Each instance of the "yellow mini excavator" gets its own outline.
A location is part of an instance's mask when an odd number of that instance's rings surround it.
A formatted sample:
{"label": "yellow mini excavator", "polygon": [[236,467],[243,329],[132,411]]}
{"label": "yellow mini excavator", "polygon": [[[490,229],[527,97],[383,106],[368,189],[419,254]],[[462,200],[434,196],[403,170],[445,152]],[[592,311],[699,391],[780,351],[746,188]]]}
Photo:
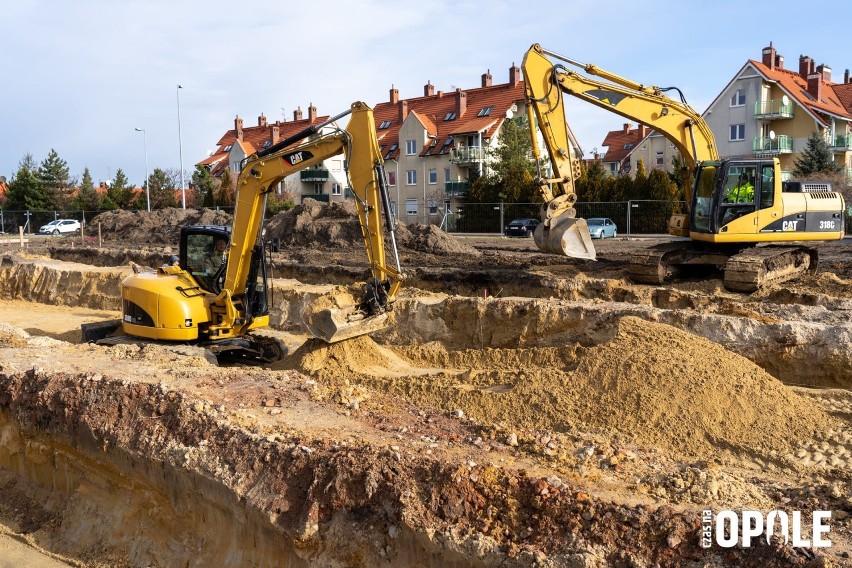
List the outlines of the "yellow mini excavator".
{"label": "yellow mini excavator", "polygon": [[[231,227],[195,226],[182,228],[179,257],[176,262],[153,271],[141,271],[125,278],[122,283],[122,318],[120,324],[124,335],[145,340],[188,343],[204,346],[217,355],[225,354],[263,361],[274,361],[282,355],[278,341],[250,332],[269,325],[269,289],[267,281],[266,247],[262,236],[267,195],[287,176],[320,163],[331,156],[343,154],[365,243],[371,276],[364,286],[361,297],[349,305],[330,302],[319,302],[321,309],[306,312],[305,324],[313,335],[330,343],[378,330],[387,325],[387,316],[402,281],[382,159],[377,140],[372,109],[362,102],[357,102],[347,111],[302,131],[246,158],[238,178],[234,216]],[[387,265],[384,245],[385,229],[389,234],[396,262],[395,268]],[[97,340],[99,335],[105,335],[103,326],[83,327],[83,341]],[[338,120],[352,114],[345,130],[335,126]],[[227,243],[222,254],[222,239]],[[332,131],[322,130],[331,124]]]}
{"label": "yellow mini excavator", "polygon": [[[639,84],[589,64],[584,64],[546,50],[536,43],[526,53],[522,67],[533,147],[538,162],[537,125],[547,148],[554,174],[553,178],[538,177],[543,197],[542,220],[534,235],[539,250],[580,258],[595,259],[595,252],[584,221],[575,217],[575,184],[580,172],[579,158],[572,153],[565,119],[563,93],[646,125],[665,136],[678,150],[687,166],[694,170],[694,186],[686,188],[687,213],[674,215],[669,222],[669,234],[690,239],[671,242],[632,257],[629,274],[635,281],[658,284],[676,275],[681,267],[692,265],[712,265],[724,270],[724,286],[733,291],[753,291],[766,284],[785,280],[817,268],[817,250],[794,242],[840,240],[844,234],[843,197],[824,182],[783,183],[778,158],[720,159],[713,134],[702,117],[683,100],[670,99],[660,87]],[[741,185],[750,191],[731,199],[731,190]],[[563,62],[555,65],[549,57]],[[584,72],[570,70],[566,64]]]}

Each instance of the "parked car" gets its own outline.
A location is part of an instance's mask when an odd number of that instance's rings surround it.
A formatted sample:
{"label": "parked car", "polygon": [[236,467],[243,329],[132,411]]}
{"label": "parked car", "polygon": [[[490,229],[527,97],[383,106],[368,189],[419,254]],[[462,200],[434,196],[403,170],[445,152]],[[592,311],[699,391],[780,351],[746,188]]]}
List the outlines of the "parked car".
{"label": "parked car", "polygon": [[527,237],[531,237],[533,232],[540,222],[540,220],[531,218],[525,218],[521,219],[516,219],[511,221],[504,229],[504,236]]}
{"label": "parked car", "polygon": [[608,218],[588,218],[586,221],[591,237],[600,239],[617,236],[617,228],[614,222]]}
{"label": "parked car", "polygon": [[77,232],[81,230],[81,225],[79,221],[72,219],[58,219],[40,227],[39,234],[46,234],[57,235]]}

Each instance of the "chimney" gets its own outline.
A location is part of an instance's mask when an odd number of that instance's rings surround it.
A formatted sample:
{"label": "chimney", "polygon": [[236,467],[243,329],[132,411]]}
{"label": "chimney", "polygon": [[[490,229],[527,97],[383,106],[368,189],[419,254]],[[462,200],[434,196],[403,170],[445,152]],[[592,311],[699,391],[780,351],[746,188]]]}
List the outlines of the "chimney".
{"label": "chimney", "polygon": [[243,139],[243,120],[237,115],[234,122],[234,127],[237,140],[242,141]]}
{"label": "chimney", "polygon": [[429,96],[433,96],[435,93],[435,89],[434,85],[432,85],[430,81],[427,81],[427,83],[424,87],[424,96],[428,97]]}
{"label": "chimney", "polygon": [[846,69],[844,75],[844,84],[846,83],[850,83],[850,70],[848,69]]}
{"label": "chimney", "polygon": [[638,142],[644,139],[647,135],[648,131],[647,130],[647,126],[643,124],[639,124],[638,129],[639,134],[638,138]]}
{"label": "chimney", "polygon": [[456,109],[457,117],[460,118],[463,116],[466,111],[467,106],[466,93],[459,88],[456,88]]}
{"label": "chimney", "polygon": [[521,75],[520,68],[517,67],[513,61],[513,65],[510,67],[509,74],[509,81],[512,86],[516,86],[519,84]]}
{"label": "chimney", "polygon": [[814,62],[809,56],[800,55],[799,64],[799,74],[803,79],[807,79],[808,75],[812,74],[814,71]]}
{"label": "chimney", "polygon": [[481,76],[481,86],[484,87],[491,87],[492,85],[492,77],[490,73],[490,68],[486,73]]}
{"label": "chimney", "polygon": [[302,120],[302,112],[299,106],[293,113],[294,121]]}
{"label": "chimney", "polygon": [[819,73],[822,77],[822,81],[827,83],[831,81],[831,68],[824,64],[820,64],[816,69],[817,73]]}
{"label": "chimney", "polygon": [[267,121],[266,117],[262,114],[258,117],[258,126],[260,127],[264,127],[264,129],[267,125]]}
{"label": "chimney", "polygon": [[279,127],[277,123],[270,126],[270,136],[271,144],[274,145],[279,141],[280,135]]}
{"label": "chimney", "polygon": [[822,80],[822,75],[817,73],[813,73],[807,76],[807,89],[808,93],[812,96],[818,101],[821,99]]}
{"label": "chimney", "polygon": [[402,100],[398,102],[398,113],[399,123],[402,124],[408,116],[408,105],[406,100]]}
{"label": "chimney", "polygon": [[762,63],[768,67],[773,71],[776,67],[777,59],[776,55],[776,51],[772,45],[770,41],[770,45],[762,49]]}
{"label": "chimney", "polygon": [[393,87],[390,90],[390,103],[394,105],[396,105],[399,101],[399,90]]}
{"label": "chimney", "polygon": [[309,122],[313,123],[317,118],[317,109],[311,102],[308,111],[308,118]]}
{"label": "chimney", "polygon": [[623,126],[623,134],[629,134],[631,124],[629,123],[624,123]]}

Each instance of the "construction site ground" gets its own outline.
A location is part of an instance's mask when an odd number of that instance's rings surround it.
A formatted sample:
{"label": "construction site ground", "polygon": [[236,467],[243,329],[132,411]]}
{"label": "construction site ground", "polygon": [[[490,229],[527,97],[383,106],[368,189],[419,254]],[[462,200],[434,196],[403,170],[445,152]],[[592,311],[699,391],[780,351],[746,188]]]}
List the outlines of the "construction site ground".
{"label": "construction site ground", "polygon": [[[295,567],[630,566],[851,566],[852,547],[852,240],[819,244],[819,271],[751,294],[726,292],[719,273],[696,272],[675,283],[656,286],[632,284],[626,276],[629,254],[660,239],[597,240],[597,262],[539,253],[531,239],[450,236],[433,227],[398,226],[400,262],[407,276],[386,330],[330,345],[307,336],[299,314],[316,298],[347,293],[367,276],[366,257],[351,210],[315,204],[277,215],[267,222],[267,236],[281,239],[280,251],[272,253],[273,297],[269,330],[289,347],[285,359],[268,365],[214,364],[198,346],[80,344],[80,324],[120,317],[120,280],[136,266],[157,267],[176,251],[178,225],[228,223],[225,214],[167,211],[103,214],[85,236],[30,237],[25,246],[0,246],[0,566],[291,566]],[[813,510],[831,511],[828,548],[795,547],[777,535],[728,548],[701,546],[702,510],[801,511],[807,539]]]}

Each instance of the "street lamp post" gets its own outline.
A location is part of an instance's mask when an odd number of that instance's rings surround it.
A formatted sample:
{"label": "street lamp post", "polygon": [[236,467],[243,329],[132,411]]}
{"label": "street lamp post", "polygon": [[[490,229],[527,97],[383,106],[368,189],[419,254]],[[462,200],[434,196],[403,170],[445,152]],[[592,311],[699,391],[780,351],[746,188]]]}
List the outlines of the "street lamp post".
{"label": "street lamp post", "polygon": [[147,145],[146,130],[136,127],[135,130],[143,133],[143,140],[145,152],[145,186],[147,205],[147,211],[151,212],[150,199],[148,167]]}
{"label": "street lamp post", "polygon": [[182,143],[181,132],[180,109],[180,102],[179,93],[182,88],[182,85],[178,84],[176,89],[177,97],[178,128],[179,138],[180,171],[180,175],[182,198],[182,208],[186,210],[186,201],[184,177],[184,171],[182,157]]}

